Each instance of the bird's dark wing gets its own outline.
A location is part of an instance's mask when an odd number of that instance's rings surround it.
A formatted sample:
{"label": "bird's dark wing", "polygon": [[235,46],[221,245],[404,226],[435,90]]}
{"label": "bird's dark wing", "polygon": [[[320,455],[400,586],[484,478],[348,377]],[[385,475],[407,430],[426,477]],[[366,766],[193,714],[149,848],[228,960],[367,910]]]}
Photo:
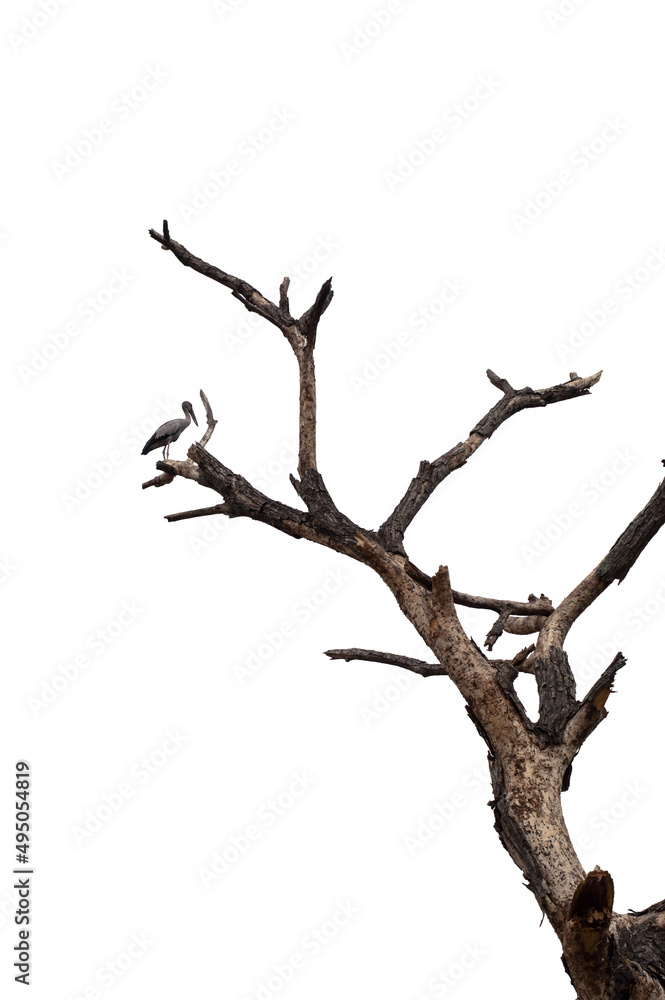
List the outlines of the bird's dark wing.
{"label": "bird's dark wing", "polygon": [[180,419],[173,419],[162,424],[154,433],[146,443],[143,448],[142,453],[144,455],[152,451],[176,440],[182,432],[183,428],[188,426],[188,421]]}

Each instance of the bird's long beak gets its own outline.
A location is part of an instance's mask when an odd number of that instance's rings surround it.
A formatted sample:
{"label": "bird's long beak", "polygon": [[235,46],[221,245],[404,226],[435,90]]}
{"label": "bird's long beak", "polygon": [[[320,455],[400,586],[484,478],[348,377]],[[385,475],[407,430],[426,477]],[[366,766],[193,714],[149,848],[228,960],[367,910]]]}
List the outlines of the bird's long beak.
{"label": "bird's long beak", "polygon": [[198,422],[196,418],[194,413],[193,408],[189,410],[191,411],[190,412],[191,416],[195,424],[198,426]]}

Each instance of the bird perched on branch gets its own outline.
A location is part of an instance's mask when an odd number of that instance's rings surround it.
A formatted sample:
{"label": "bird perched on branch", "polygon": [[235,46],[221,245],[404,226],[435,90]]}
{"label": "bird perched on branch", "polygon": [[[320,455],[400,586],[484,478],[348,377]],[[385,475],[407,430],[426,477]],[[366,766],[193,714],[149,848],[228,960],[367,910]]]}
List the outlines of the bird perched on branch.
{"label": "bird perched on branch", "polygon": [[191,402],[183,401],[182,406],[186,419],[178,418],[167,421],[158,428],[142,448],[142,455],[146,455],[151,451],[163,447],[163,459],[168,458],[168,451],[170,444],[178,439],[181,434],[190,424],[191,420],[198,426],[198,422],[195,416]]}

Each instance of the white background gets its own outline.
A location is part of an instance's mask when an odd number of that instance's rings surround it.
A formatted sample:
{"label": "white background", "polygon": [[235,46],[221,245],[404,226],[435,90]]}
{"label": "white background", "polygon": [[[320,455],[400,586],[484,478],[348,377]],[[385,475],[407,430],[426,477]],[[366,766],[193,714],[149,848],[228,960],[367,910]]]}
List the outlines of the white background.
{"label": "white background", "polygon": [[[297,365],[276,328],[255,323],[227,290],[184,268],[147,236],[167,218],[175,240],[274,297],[283,274],[292,274],[292,309],[302,313],[331,273],[336,295],[319,328],[319,466],[338,505],[360,524],[375,528],[398,501],[422,458],[434,458],[463,438],[499,396],[484,374],[489,366],[516,386],[542,387],[605,369],[591,396],[516,416],[434,495],[406,536],[411,557],[428,573],[447,562],[456,589],[524,601],[531,591],[559,600],[589,572],[651,495],[662,476],[663,195],[662,26],[653,3],[588,0],[553,18],[554,2],[392,2],[389,24],[384,3],[241,0],[228,3],[7,1],[3,8],[3,207],[1,216],[5,360],[1,385],[5,425],[1,597],[4,626],[0,975],[12,980],[13,763],[30,760],[34,809],[33,994],[36,998],[135,997],[432,999],[447,992],[472,999],[503,991],[513,997],[573,998],[556,939],[493,830],[484,747],[447,679],[423,680],[380,665],[327,661],[324,649],[355,645],[428,656],[385,588],[369,569],[250,521],[166,523],[162,515],[217,501],[187,481],[141,492],[158,456],[140,457],[141,443],[188,398],[202,421],[199,388],[206,389],[219,422],[210,450],[276,497],[299,504],[288,481],[297,421]],[[563,805],[584,867],[607,866],[616,881],[616,909],[643,908],[662,897],[662,764],[656,750],[663,694],[664,537],[657,536],[621,587],[613,586],[574,628],[567,645],[583,692],[620,645],[628,657],[606,720],[580,755]],[[200,873],[253,823],[261,836],[206,889]],[[302,939],[340,914],[340,901],[357,911],[314,955]],[[416,327],[410,317],[421,308],[438,310],[446,279],[465,289],[434,321]],[[297,952],[305,964],[287,982],[260,989]],[[494,616],[479,612],[464,619],[480,643]],[[241,167],[223,190],[210,181],[231,159]],[[314,779],[302,797],[288,799],[294,772]],[[526,640],[504,636],[494,653],[512,656]],[[170,756],[159,748],[176,729],[187,740]],[[90,836],[76,834],[97,810],[106,818]],[[84,654],[89,664],[70,682],[62,671]],[[242,684],[237,672],[253,654],[260,667]],[[291,634],[274,650],[265,638],[291,623]],[[412,158],[411,177],[395,180],[400,157]],[[270,826],[271,799],[291,804]],[[110,818],[104,800],[131,791]],[[430,830],[430,841],[410,850],[405,839]],[[151,943],[127,958],[133,934]],[[184,458],[192,430],[171,449]],[[532,680],[519,687],[533,709]],[[93,649],[98,628],[113,641]]]}

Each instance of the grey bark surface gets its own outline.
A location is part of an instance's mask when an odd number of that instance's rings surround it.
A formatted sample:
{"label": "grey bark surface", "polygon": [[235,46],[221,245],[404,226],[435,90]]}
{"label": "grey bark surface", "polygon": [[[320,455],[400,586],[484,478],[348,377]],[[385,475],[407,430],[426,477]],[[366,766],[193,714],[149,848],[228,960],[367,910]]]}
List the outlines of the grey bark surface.
{"label": "grey bark surface", "polygon": [[[378,574],[433,655],[435,662],[354,647],[327,651],[330,658],[388,663],[425,676],[445,675],[463,696],[470,718],[487,745],[496,832],[559,939],[563,961],[580,1000],[654,1000],[665,997],[665,900],[639,912],[614,913],[612,876],[600,870],[585,873],[571,841],[562,812],[562,794],[570,785],[573,761],[587,739],[607,715],[606,704],[624,658],[620,653],[579,701],[564,642],[573,623],[615,580],[622,581],[665,520],[665,480],[600,562],[557,606],[543,595],[523,601],[472,596],[452,589],[447,566],[431,577],[411,562],[404,545],[405,531],[439,484],[469,459],[480,446],[518,411],[587,396],[602,374],[581,377],[572,372],[566,382],[544,389],[516,389],[489,369],[487,375],[502,397],[474,426],[466,438],[433,461],[423,461],[392,512],[376,530],[358,526],[337,508],[316,465],[316,394],[314,351],[319,323],[332,298],[331,280],[324,282],[312,306],[299,319],[291,316],[286,277],[280,287],[277,305],[248,283],[196,257],[171,238],[166,221],[162,233],[150,229],[150,236],[184,265],[229,288],[234,296],[281,331],[297,359],[300,389],[298,478],[290,477],[302,507],[292,507],[265,495],[207,450],[215,422],[210,404],[202,391],[208,426],[201,440],[189,448],[187,461],[157,461],[158,474],[142,487],[164,487],[180,476],[218,493],[221,503],[167,515],[170,521],[218,514],[255,519],[295,538],[306,538],[367,565]],[[484,643],[491,651],[504,632],[535,636],[535,641],[510,660],[490,659],[464,630],[455,609],[460,606],[493,610],[498,616]],[[539,718],[529,719],[512,685],[519,671],[533,674],[539,693]]]}

